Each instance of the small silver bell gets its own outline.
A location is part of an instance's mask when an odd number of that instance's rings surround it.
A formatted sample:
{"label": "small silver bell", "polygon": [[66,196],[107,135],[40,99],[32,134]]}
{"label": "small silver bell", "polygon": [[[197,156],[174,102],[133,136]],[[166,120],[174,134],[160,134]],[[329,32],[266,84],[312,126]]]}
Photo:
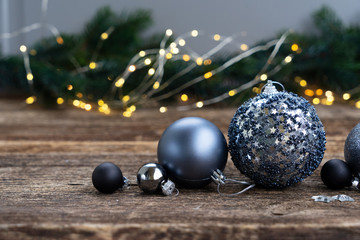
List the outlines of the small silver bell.
{"label": "small silver bell", "polygon": [[155,163],[148,163],[144,165],[138,170],[137,177],[137,181],[139,188],[143,190],[146,193],[158,193],[162,192],[163,194],[168,196],[172,194],[174,190],[179,191],[175,188],[175,184],[172,181],[168,180],[168,178],[165,170],[162,165]]}

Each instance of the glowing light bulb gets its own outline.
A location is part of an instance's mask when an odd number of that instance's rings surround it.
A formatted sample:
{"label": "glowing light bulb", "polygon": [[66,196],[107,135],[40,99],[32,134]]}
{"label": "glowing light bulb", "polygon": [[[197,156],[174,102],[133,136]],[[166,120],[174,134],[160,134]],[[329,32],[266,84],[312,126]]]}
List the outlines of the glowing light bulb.
{"label": "glowing light bulb", "polygon": [[358,101],[355,103],[355,107],[360,109],[360,101]]}
{"label": "glowing light bulb", "polygon": [[167,36],[171,36],[173,33],[174,32],[170,29],[167,29],[165,33]]}
{"label": "glowing light bulb", "polygon": [[204,78],[207,79],[211,78],[213,75],[213,73],[212,72],[208,72],[204,74]]}
{"label": "glowing light bulb", "polygon": [[144,64],[146,65],[150,65],[151,63],[151,59],[147,58],[144,60]]}
{"label": "glowing light bulb", "polygon": [[305,95],[306,95],[310,97],[314,96],[314,94],[315,94],[313,90],[309,89],[307,89],[304,91]]}
{"label": "glowing light bulb", "polygon": [[325,96],[328,97],[333,96],[333,95],[332,91],[328,90],[325,92]]}
{"label": "glowing light bulb", "polygon": [[94,62],[90,62],[89,65],[90,70],[91,69],[95,69],[97,66],[98,65]]}
{"label": "glowing light bulb", "polygon": [[134,72],[136,70],[136,66],[134,65],[130,65],[128,68],[129,73],[130,72]]}
{"label": "glowing light bulb", "polygon": [[188,101],[188,95],[186,94],[182,94],[181,97],[181,101],[185,102]]}
{"label": "glowing light bulb", "polygon": [[125,103],[129,101],[130,100],[130,96],[129,95],[125,95],[122,99],[123,102]]}
{"label": "glowing light bulb", "polygon": [[201,66],[203,62],[203,59],[200,57],[196,59],[196,61],[197,65]]}
{"label": "glowing light bulb", "polygon": [[192,30],[191,35],[193,37],[197,37],[198,35],[198,31],[196,30]]}
{"label": "glowing light bulb", "polygon": [[170,44],[170,48],[174,48],[178,46],[177,45],[175,42],[173,42]]}
{"label": "glowing light bulb", "polygon": [[260,80],[263,81],[267,80],[268,77],[267,74],[263,74],[260,76]]}
{"label": "glowing light bulb", "polygon": [[79,91],[76,95],[78,98],[82,98],[83,96],[84,95],[80,92]]}
{"label": "glowing light bulb", "polygon": [[229,96],[234,96],[236,93],[236,91],[234,90],[230,90],[228,93]]}
{"label": "glowing light bulb", "polygon": [[160,84],[157,80],[153,85],[153,89],[158,89],[160,85]]}
{"label": "glowing light bulb", "polygon": [[167,58],[165,59],[171,59],[172,57],[172,53],[167,53],[165,57]]}
{"label": "glowing light bulb", "polygon": [[323,94],[323,90],[321,89],[317,89],[315,92],[317,96],[321,96]]}
{"label": "glowing light bulb", "polygon": [[183,39],[179,39],[179,41],[178,42],[180,46],[185,46],[186,45],[186,41]]}
{"label": "glowing light bulb", "polygon": [[219,41],[221,38],[222,37],[218,34],[215,34],[213,37],[213,38],[215,41]]}
{"label": "glowing light bulb", "polygon": [[151,75],[149,76],[154,75],[155,71],[155,69],[154,68],[150,68],[148,71],[148,75]]}
{"label": "glowing light bulb", "polygon": [[290,63],[292,61],[292,57],[291,56],[287,56],[284,60],[286,63]]}
{"label": "glowing light bulb", "polygon": [[58,97],[57,100],[57,104],[61,105],[62,104],[64,103],[64,99],[60,97]]}
{"label": "glowing light bulb", "polygon": [[186,62],[190,60],[190,56],[186,54],[183,55],[183,60]]}
{"label": "glowing light bulb", "polygon": [[159,108],[160,113],[164,113],[167,112],[167,107],[162,106],[162,107]]}
{"label": "glowing light bulb", "polygon": [[164,49],[160,49],[159,52],[159,53],[161,56],[165,55],[165,50]]}
{"label": "glowing light bulb", "polygon": [[248,45],[246,44],[241,44],[240,47],[241,50],[244,51],[248,50]]}
{"label": "glowing light bulb", "polygon": [[146,52],[144,51],[140,51],[139,54],[140,57],[144,57],[146,54]]}
{"label": "glowing light bulb", "polygon": [[172,48],[171,51],[172,54],[178,54],[179,53],[179,49],[176,47],[174,48]]}
{"label": "glowing light bulb", "polygon": [[101,106],[105,105],[104,104],[104,101],[101,99],[98,100],[98,105]]}
{"label": "glowing light bulb", "polygon": [[105,32],[101,34],[101,39],[104,40],[108,39],[109,36],[108,33]]}
{"label": "glowing light bulb", "polygon": [[197,109],[198,108],[202,108],[204,105],[205,104],[201,101],[198,101],[196,104]]}
{"label": "glowing light bulb", "polygon": [[312,103],[316,105],[320,103],[320,99],[319,98],[315,98],[311,101],[314,102]]}
{"label": "glowing light bulb", "polygon": [[22,53],[25,53],[27,51],[27,47],[25,45],[21,45],[20,48],[19,48]]}
{"label": "glowing light bulb", "polygon": [[26,80],[32,81],[33,79],[34,78],[32,73],[28,73],[26,77],[28,79]]}
{"label": "glowing light bulb", "polygon": [[115,82],[115,86],[119,88],[122,87],[125,82],[125,79],[124,78],[120,78]]}
{"label": "glowing light bulb", "polygon": [[208,59],[204,60],[204,65],[210,65],[212,63],[211,59]]}
{"label": "glowing light bulb", "polygon": [[56,38],[57,43],[60,45],[62,45],[64,42],[63,38],[60,36]]}
{"label": "glowing light bulb", "polygon": [[295,43],[291,45],[291,50],[295,52],[299,50],[299,48],[298,44]]}
{"label": "glowing light bulb", "polygon": [[77,107],[80,105],[80,101],[78,100],[74,100],[73,103],[74,106]]}
{"label": "glowing light bulb", "polygon": [[130,111],[125,111],[124,113],[123,111],[123,116],[127,118],[130,118],[132,116],[132,112]]}
{"label": "glowing light bulb", "polygon": [[352,96],[348,93],[344,93],[343,96],[343,98],[345,101],[350,99],[351,97]]}
{"label": "glowing light bulb", "polygon": [[90,111],[92,108],[93,107],[89,104],[85,104],[84,110],[85,108],[86,111]]}
{"label": "glowing light bulb", "polygon": [[135,112],[136,111],[136,107],[137,106],[133,105],[129,107],[129,109],[131,112]]}
{"label": "glowing light bulb", "polygon": [[69,84],[67,87],[67,90],[71,91],[73,89],[73,85]]}
{"label": "glowing light bulb", "polygon": [[307,86],[307,81],[303,79],[299,82],[299,84],[302,88],[303,87]]}
{"label": "glowing light bulb", "polygon": [[32,97],[28,97],[25,101],[28,105],[29,103],[29,105],[34,103],[36,99],[36,97],[34,96],[30,96]]}

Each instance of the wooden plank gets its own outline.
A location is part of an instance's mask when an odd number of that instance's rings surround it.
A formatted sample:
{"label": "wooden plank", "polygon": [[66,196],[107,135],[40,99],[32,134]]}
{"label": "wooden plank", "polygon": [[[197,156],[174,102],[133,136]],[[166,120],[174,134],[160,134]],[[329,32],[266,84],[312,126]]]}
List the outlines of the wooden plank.
{"label": "wooden plank", "polygon": [[[156,161],[157,142],[162,132],[172,121],[184,116],[199,116],[207,118],[217,124],[224,133],[235,109],[214,109],[182,113],[174,112],[164,116],[153,110],[141,110],[130,119],[123,118],[118,114],[109,117],[97,114],[78,111],[42,111],[35,109],[24,110],[2,109],[0,115],[0,239],[165,239],[269,239],[291,239],[295,238],[317,239],[321,238],[334,239],[351,239],[360,235],[360,192],[346,189],[336,191],[327,189],[321,182],[319,167],[311,177],[302,182],[286,189],[266,189],[256,188],[236,197],[222,197],[217,194],[215,185],[211,184],[202,189],[180,189],[180,194],[176,197],[143,194],[137,186],[135,177],[138,169],[143,163]],[[332,158],[343,158],[343,146],[347,134],[360,119],[359,111],[355,111],[351,108],[336,106],[332,108],[321,107],[318,111],[327,131],[327,148],[323,163]],[[110,195],[100,194],[91,184],[91,174],[95,166],[106,160],[118,164],[131,183],[130,188]],[[346,202],[316,203],[310,197],[316,195],[347,194],[354,198],[356,202]],[[229,160],[224,173],[230,178],[246,180]],[[240,190],[237,185],[229,184],[223,190],[230,193]]]}

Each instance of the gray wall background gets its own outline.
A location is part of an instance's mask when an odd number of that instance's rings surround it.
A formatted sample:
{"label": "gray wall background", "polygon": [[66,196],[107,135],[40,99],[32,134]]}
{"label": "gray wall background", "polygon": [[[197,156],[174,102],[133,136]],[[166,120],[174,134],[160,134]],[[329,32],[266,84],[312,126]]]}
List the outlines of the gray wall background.
{"label": "gray wall background", "polygon": [[[273,37],[281,30],[290,29],[302,32],[311,30],[310,17],[312,12],[318,9],[325,4],[333,8],[345,23],[360,23],[360,0],[305,0],[301,1],[287,0],[274,0],[270,1],[262,0],[208,0],[204,1],[196,0],[185,0],[179,1],[163,0],[63,0],[49,0],[47,21],[54,25],[62,32],[72,33],[81,31],[86,23],[94,14],[98,8],[107,5],[111,6],[114,11],[118,12],[135,10],[141,8],[152,10],[154,24],[145,35],[155,32],[162,32],[171,27],[176,36],[194,29],[202,30],[209,34],[233,35],[239,33],[241,41],[250,45],[261,40]],[[0,32],[2,33],[14,31],[24,26],[41,21],[41,0],[0,0]],[[30,45],[41,37],[51,35],[48,31],[37,30],[30,33],[11,39],[0,39],[1,49],[2,54],[18,54],[20,44]],[[191,47],[195,50],[202,51],[207,48],[206,43],[202,42],[195,42]]]}

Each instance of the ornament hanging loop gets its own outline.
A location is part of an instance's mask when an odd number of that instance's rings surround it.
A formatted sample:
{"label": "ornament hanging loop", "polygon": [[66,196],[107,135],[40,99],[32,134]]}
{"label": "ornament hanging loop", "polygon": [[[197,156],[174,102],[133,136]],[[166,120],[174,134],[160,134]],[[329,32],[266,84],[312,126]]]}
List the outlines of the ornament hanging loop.
{"label": "ornament hanging loop", "polygon": [[261,88],[261,93],[272,94],[278,93],[277,89],[275,88],[274,84],[276,84],[280,86],[281,86],[282,90],[282,91],[286,91],[285,90],[284,86],[280,83],[276,81],[268,80],[266,84]]}
{"label": "ornament hanging loop", "polygon": [[[245,192],[254,187],[256,185],[245,181],[241,181],[233,179],[229,179],[218,169],[217,169],[211,174],[211,178],[216,185],[217,183],[217,190],[219,194],[219,195],[224,196],[230,197],[239,195]],[[226,184],[226,182],[233,182],[239,184],[248,185],[247,187],[240,191],[235,193],[229,194],[222,193],[220,189],[222,188],[220,187]]]}

